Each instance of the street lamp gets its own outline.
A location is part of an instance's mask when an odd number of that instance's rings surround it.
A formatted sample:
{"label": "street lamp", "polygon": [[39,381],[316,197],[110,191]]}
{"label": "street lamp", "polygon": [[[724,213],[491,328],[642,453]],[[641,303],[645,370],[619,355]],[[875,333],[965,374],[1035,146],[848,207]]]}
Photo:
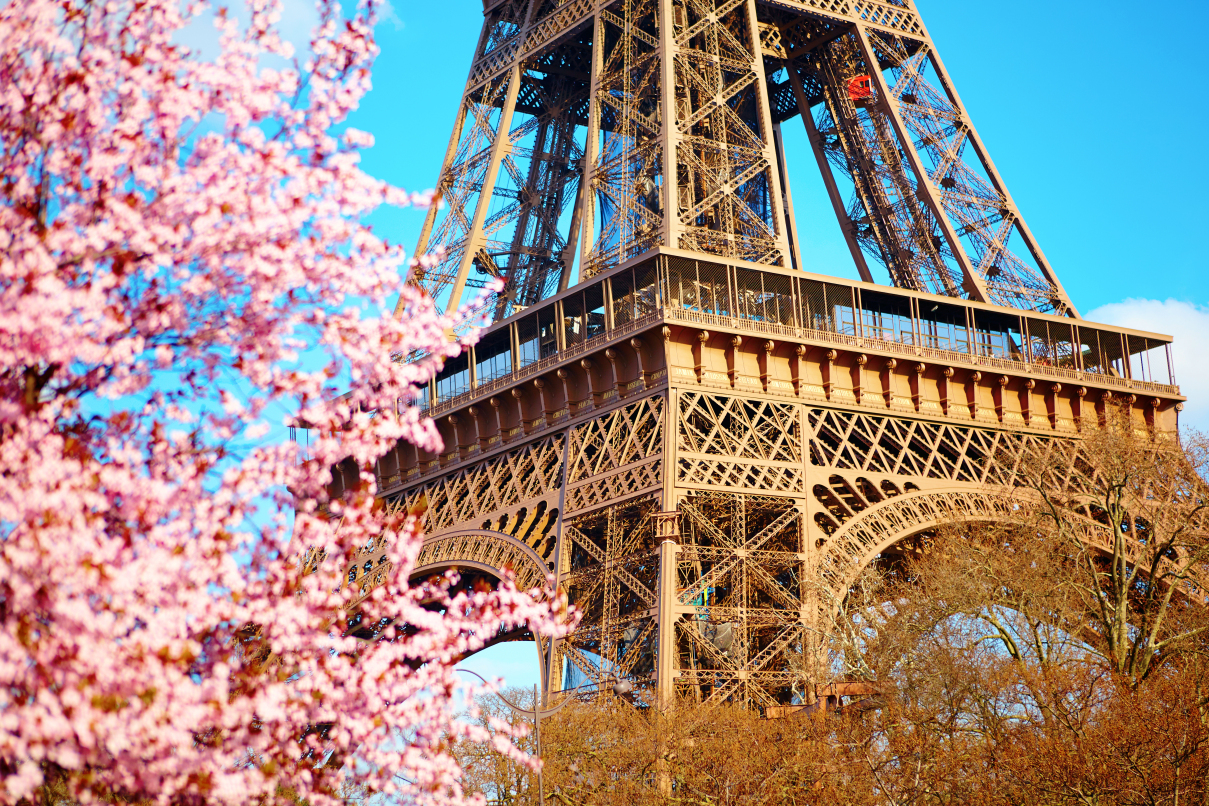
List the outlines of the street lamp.
{"label": "street lamp", "polygon": [[[538,686],[534,684],[534,709],[525,709],[511,702],[498,691],[489,691],[515,713],[529,719],[533,719],[536,749],[536,753],[540,758],[542,754],[541,747],[540,721],[557,713],[575,698],[569,697],[553,708],[541,709],[536,707],[538,703]],[[625,698],[633,692],[634,687],[630,680],[621,678],[616,680],[610,689],[618,697]],[[544,805],[544,784],[540,767],[537,774],[539,787],[539,803]],[[493,685],[481,675],[469,669],[458,668],[454,671],[472,674],[488,686]]]}
{"label": "street lamp", "polygon": [[[534,684],[534,710],[525,709],[511,702],[498,691],[491,691],[495,696],[515,713],[524,717],[533,719],[536,745],[536,754],[541,757],[541,744],[540,721],[557,713],[573,700],[569,697],[556,707],[545,709],[538,708],[538,686]],[[539,803],[544,805],[544,784],[540,767],[537,774],[539,787]],[[488,686],[493,685],[481,675],[471,670],[459,668],[454,671],[472,674]],[[615,694],[623,682],[628,685],[628,681],[619,681],[614,687]]]}

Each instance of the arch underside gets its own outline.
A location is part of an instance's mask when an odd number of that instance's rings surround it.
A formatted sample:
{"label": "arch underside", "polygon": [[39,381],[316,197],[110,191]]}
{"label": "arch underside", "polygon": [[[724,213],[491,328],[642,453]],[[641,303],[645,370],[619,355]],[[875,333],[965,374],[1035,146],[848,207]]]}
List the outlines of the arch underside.
{"label": "arch underside", "polygon": [[510,573],[518,590],[527,590],[545,584],[549,570],[544,560],[529,546],[506,533],[484,530],[466,530],[436,536],[425,541],[418,556],[412,575],[413,580],[451,569],[472,569],[489,574],[501,580]]}
{"label": "arch underside", "polygon": [[[1009,489],[919,491],[889,499],[861,513],[859,517],[844,526],[828,539],[817,566],[818,573],[830,595],[832,607],[836,607],[864,569],[895,547],[941,526],[957,523],[1008,523],[1019,520],[1020,501],[1014,500]],[[1105,556],[1113,553],[1113,534],[1111,528],[1088,517],[1070,513],[1065,520],[1072,533],[1084,546]],[[1186,594],[1202,598],[1204,589],[1199,580],[1189,580]],[[1135,546],[1126,546],[1130,561],[1139,561],[1140,555]]]}
{"label": "arch underside", "polygon": [[1013,504],[1005,494],[986,490],[956,489],[916,491],[888,499],[871,507],[827,538],[817,564],[817,571],[833,601],[839,601],[864,569],[892,547],[943,525],[958,522],[981,523],[1012,520]]}
{"label": "arch underside", "polygon": [[[453,570],[461,575],[463,587],[488,577],[492,585],[510,577],[518,590],[528,590],[545,584],[549,569],[544,560],[528,545],[512,535],[488,530],[478,529],[441,534],[426,539],[417,557],[416,564],[411,574],[411,580],[419,580]],[[482,647],[463,656],[467,657],[502,643],[535,640],[527,625],[505,630],[487,640]],[[540,665],[548,641],[543,640],[539,646],[536,660]]]}

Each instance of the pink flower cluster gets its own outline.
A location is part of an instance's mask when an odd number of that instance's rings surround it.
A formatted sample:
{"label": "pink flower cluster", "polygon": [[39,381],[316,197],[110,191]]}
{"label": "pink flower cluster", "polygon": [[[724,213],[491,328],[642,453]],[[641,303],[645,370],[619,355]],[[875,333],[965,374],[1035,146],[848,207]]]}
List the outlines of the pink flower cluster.
{"label": "pink flower cluster", "polygon": [[[421,541],[415,517],[375,507],[372,473],[361,489],[330,505],[340,518],[319,515],[333,464],[349,456],[366,470],[399,439],[439,450],[436,429],[406,402],[459,347],[446,337],[453,325],[420,290],[404,289],[397,318],[384,305],[398,291],[404,255],[361,222],[378,205],[428,202],[366,176],[357,163],[371,136],[350,130],[334,133],[371,85],[373,3],[349,13],[324,0],[306,65],[266,70],[265,57],[291,58],[291,47],[273,31],[281,10],[278,0],[250,0],[246,25],[220,10],[221,55],[202,62],[177,43],[181,29],[207,10],[175,0],[21,0],[0,5],[0,804],[39,797],[38,787],[66,786],[80,802],[115,796],[170,802],[339,802],[351,792],[392,794],[406,802],[465,803],[448,745],[455,737],[499,741],[459,722],[454,659],[515,624],[550,636],[566,629],[566,605],[549,591],[444,593],[407,585]],[[391,624],[373,644],[348,637],[343,558],[384,532],[395,574],[361,606],[365,620]],[[301,420],[313,433],[306,462],[293,443],[263,444],[268,428]],[[329,558],[311,575],[287,549],[291,536]],[[390,356],[419,354],[428,358],[403,364]]]}

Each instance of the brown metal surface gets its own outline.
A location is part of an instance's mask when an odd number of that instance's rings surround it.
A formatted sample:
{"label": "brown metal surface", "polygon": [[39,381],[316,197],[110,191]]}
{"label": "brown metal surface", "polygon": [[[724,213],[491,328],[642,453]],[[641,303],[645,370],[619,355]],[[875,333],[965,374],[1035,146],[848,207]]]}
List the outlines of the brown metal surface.
{"label": "brown metal surface", "polygon": [[[575,634],[541,650],[546,692],[608,697],[614,681],[626,678],[648,702],[678,696],[746,704],[769,714],[806,701],[826,677],[811,665],[837,606],[862,569],[952,519],[989,522],[1012,517],[1004,498],[1022,456],[1056,439],[1070,441],[1099,424],[1111,403],[1124,405],[1139,430],[1174,431],[1183,398],[1169,377],[1150,376],[1146,367],[1164,369],[1167,337],[950,298],[671,250],[659,249],[488,328],[469,356],[466,375],[486,343],[505,333],[515,370],[444,396],[454,369],[447,368],[420,402],[434,419],[448,449],[438,456],[402,444],[379,464],[378,491],[396,507],[427,508],[421,574],[455,567],[470,575],[511,572],[526,586],[552,573],[585,617]],[[549,355],[524,357],[528,323],[549,320],[561,324]],[[599,333],[583,334],[584,296],[595,288],[608,305]],[[1088,521],[1085,540],[1103,545],[1103,529]],[[1068,468],[1054,467],[1052,485],[1068,486]]]}
{"label": "brown metal surface", "polygon": [[[402,443],[378,464],[378,492],[394,506],[427,509],[420,574],[460,567],[467,575],[513,573],[523,586],[553,575],[585,617],[573,636],[540,649],[546,690],[606,695],[615,679],[629,680],[638,697],[742,703],[775,715],[830,697],[877,695],[873,688],[832,687],[810,660],[834,609],[863,567],[951,518],[1000,521],[1020,456],[1055,439],[1072,441],[1121,403],[1139,429],[1174,432],[1183,399],[1168,372],[1167,337],[1081,321],[1026,225],[975,130],[910,0],[503,0],[485,5],[484,25],[437,188],[446,208],[430,211],[418,249],[443,243],[447,258],[430,272],[410,277],[451,309],[491,276],[505,283],[483,312],[492,323],[463,358],[451,359],[418,402],[436,422],[446,449],[431,455]],[[802,271],[779,127],[800,115],[862,283]],[[868,95],[848,91],[857,76],[868,76]],[[1084,538],[1094,545],[1105,538],[1090,521]],[[349,584],[366,584],[359,556]],[[891,285],[869,282],[880,265]]]}

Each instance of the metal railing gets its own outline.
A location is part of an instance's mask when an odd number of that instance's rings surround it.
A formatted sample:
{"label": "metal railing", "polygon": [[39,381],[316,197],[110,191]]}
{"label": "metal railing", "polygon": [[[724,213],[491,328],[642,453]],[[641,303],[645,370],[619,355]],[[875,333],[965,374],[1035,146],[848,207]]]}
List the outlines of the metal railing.
{"label": "metal railing", "polygon": [[1111,386],[1124,389],[1152,391],[1169,394],[1179,394],[1179,386],[1126,378],[1036,363],[1031,363],[995,356],[988,356],[835,332],[781,324],[679,308],[664,308],[664,315],[669,320],[683,323],[711,326],[790,338],[837,343],[851,348],[879,350],[913,358],[925,358],[940,362],[970,364],[980,367],[993,368]]}
{"label": "metal railing", "polygon": [[428,416],[435,417],[458,408],[474,399],[496,393],[529,377],[554,367],[563,362],[595,350],[603,345],[641,330],[663,320],[663,310],[656,310],[651,312],[584,341],[530,363],[512,372],[481,384],[473,384],[470,389],[455,396],[442,400],[428,408]]}

